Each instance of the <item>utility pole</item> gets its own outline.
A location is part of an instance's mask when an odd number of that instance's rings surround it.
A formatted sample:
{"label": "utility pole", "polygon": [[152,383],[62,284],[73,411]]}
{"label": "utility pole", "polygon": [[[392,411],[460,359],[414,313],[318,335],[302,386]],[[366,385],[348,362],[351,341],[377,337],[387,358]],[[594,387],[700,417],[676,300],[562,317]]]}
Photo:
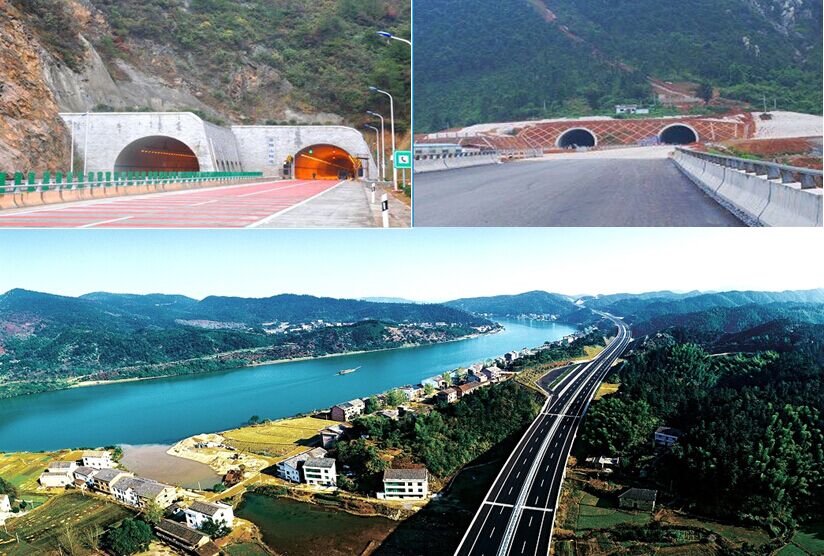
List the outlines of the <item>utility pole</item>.
{"label": "utility pole", "polygon": [[765,113],[767,112],[767,108],[766,97],[765,94],[763,97],[764,111]]}

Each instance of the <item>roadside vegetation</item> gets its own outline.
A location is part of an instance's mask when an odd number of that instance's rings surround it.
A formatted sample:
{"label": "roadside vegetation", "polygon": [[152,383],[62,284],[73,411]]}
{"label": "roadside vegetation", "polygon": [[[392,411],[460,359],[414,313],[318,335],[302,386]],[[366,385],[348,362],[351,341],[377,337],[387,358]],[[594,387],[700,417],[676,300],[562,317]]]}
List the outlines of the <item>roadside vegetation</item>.
{"label": "roadside vegetation", "polygon": [[[618,388],[602,388],[598,400],[591,405],[574,453],[578,462],[588,457],[621,457],[619,465],[607,470],[578,466],[568,480],[562,505],[565,509],[564,528],[571,532],[562,546],[565,554],[604,554],[629,542],[651,547],[669,543],[698,549],[708,543],[721,553],[764,554],[790,544],[781,554],[794,554],[793,550],[816,540],[813,523],[820,523],[824,514],[824,415],[824,344],[821,325],[773,320],[733,334],[722,331],[727,311],[713,311],[716,320],[689,314],[682,322],[697,322],[696,328],[671,328],[640,340],[622,367],[607,379]],[[659,503],[654,513],[618,509],[616,496],[630,486],[656,489]],[[658,426],[674,427],[684,432],[671,449],[653,445],[653,433]],[[726,351],[730,347],[746,347],[746,353]],[[782,316],[786,309],[774,306],[775,316]]]}

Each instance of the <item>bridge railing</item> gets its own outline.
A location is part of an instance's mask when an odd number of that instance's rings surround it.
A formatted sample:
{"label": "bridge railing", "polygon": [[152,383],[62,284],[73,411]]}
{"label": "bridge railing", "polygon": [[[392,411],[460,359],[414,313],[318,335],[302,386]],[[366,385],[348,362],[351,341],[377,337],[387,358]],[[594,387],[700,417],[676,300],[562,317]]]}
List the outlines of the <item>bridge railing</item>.
{"label": "bridge railing", "polygon": [[822,188],[822,170],[817,170],[790,166],[776,163],[696,151],[676,146],[676,150],[693,157],[726,167],[752,174],[758,176],[762,176],[769,180],[780,180],[783,184],[800,183],[801,189],[807,189]]}
{"label": "bridge railing", "polygon": [[674,151],[673,160],[681,171],[708,194],[748,224],[762,226],[821,226],[824,222],[824,190],[822,186],[822,171],[736,157],[701,152],[679,147]]}
{"label": "bridge railing", "polygon": [[229,182],[262,177],[263,172],[114,172],[110,171],[89,172],[85,174],[81,172],[44,172],[40,174],[33,172],[21,172],[7,173],[0,170],[0,196],[4,195],[53,191],[64,191],[118,187],[122,188],[155,185],[214,182]]}

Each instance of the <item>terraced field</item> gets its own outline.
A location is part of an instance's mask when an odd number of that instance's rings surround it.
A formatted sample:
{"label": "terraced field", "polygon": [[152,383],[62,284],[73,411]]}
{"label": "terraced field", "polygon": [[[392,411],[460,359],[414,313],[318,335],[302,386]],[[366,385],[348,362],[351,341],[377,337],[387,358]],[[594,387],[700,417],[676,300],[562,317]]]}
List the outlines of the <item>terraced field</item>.
{"label": "terraced field", "polygon": [[275,457],[285,457],[301,451],[307,447],[317,444],[320,430],[334,424],[334,422],[310,417],[301,417],[275,421],[259,425],[249,426],[231,430],[221,434],[225,439],[226,443],[240,450],[246,450],[264,454]]}
{"label": "terraced field", "polygon": [[50,553],[68,545],[70,536],[82,546],[88,534],[96,528],[103,529],[131,515],[130,511],[123,507],[96,497],[75,493],[55,497],[41,507],[21,517],[7,521],[6,530],[0,530],[0,553],[11,556],[20,556]]}

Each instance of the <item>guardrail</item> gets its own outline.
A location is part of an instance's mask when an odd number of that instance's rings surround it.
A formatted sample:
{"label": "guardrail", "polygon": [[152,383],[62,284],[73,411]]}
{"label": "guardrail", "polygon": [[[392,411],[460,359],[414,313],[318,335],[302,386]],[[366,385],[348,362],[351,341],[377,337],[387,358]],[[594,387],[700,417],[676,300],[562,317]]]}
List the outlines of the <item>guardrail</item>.
{"label": "guardrail", "polygon": [[675,151],[673,160],[682,172],[711,196],[750,225],[773,226],[822,226],[822,213],[824,209],[824,191],[822,187],[822,171],[742,158],[694,151],[679,146]]}
{"label": "guardrail", "polygon": [[36,192],[52,190],[121,186],[179,183],[192,183],[236,180],[263,176],[262,172],[109,172],[90,172],[86,174],[79,172],[44,172],[39,176],[34,172],[25,173],[21,172],[10,174],[0,171],[0,195],[10,193]]}
{"label": "guardrail", "polygon": [[730,156],[694,151],[677,146],[676,149],[697,158],[727,167],[753,174],[757,176],[766,176],[768,180],[780,179],[781,183],[800,183],[802,189],[822,188],[822,171],[818,170],[796,167],[765,161],[761,161]]}

